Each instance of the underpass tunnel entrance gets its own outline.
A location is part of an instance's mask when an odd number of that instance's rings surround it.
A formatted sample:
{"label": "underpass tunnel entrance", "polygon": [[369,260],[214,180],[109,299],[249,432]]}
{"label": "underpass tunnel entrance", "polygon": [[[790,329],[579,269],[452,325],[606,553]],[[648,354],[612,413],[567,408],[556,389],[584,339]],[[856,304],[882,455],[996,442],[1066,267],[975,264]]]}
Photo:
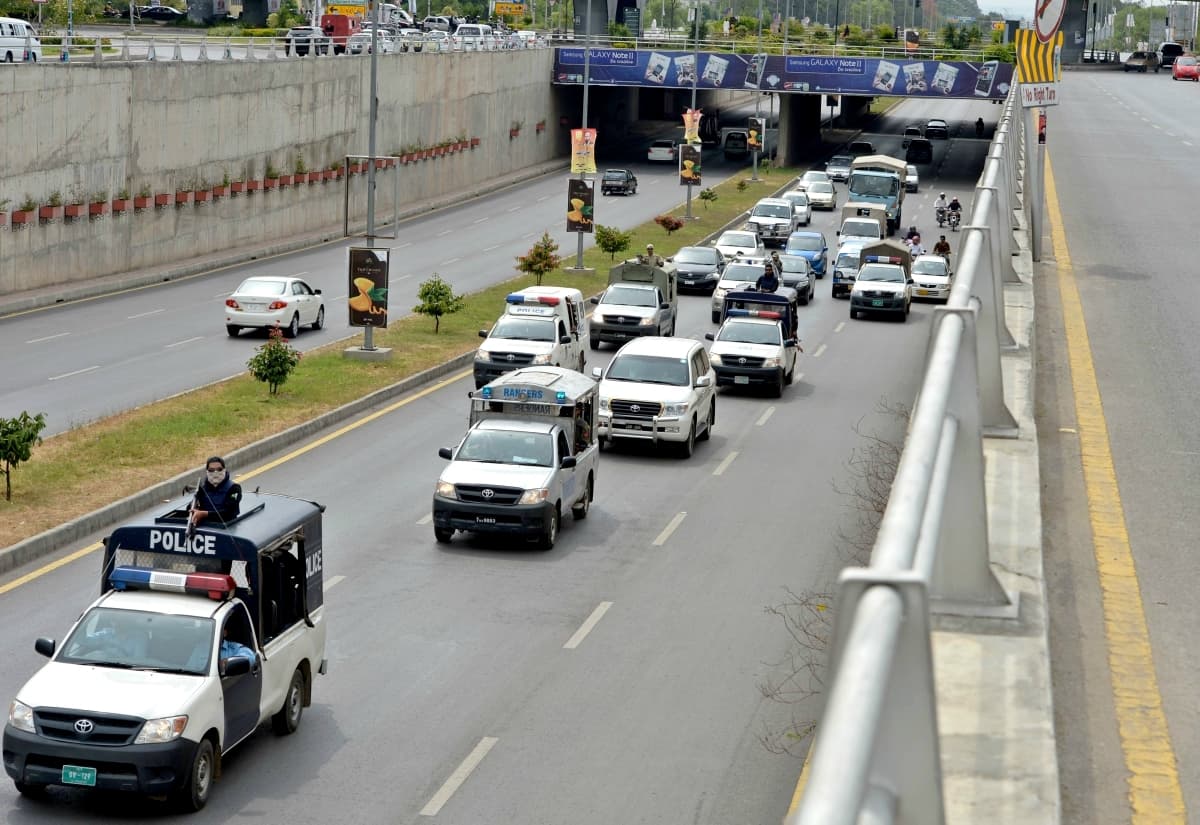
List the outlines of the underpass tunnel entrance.
{"label": "underpass tunnel entrance", "polygon": [[868,113],[873,98],[841,95],[827,95],[815,93],[780,94],[776,164],[781,166],[794,165],[822,152],[822,117],[828,117],[830,101],[839,107],[835,124],[837,128],[856,128]]}

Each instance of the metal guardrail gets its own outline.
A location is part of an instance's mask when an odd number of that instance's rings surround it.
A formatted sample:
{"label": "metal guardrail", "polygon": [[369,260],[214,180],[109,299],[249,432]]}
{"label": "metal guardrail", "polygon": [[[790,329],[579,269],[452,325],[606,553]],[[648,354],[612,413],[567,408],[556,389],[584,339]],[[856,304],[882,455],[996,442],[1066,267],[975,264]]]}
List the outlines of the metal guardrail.
{"label": "metal guardrail", "polygon": [[941,825],[945,823],[930,623],[930,612],[1013,618],[1018,608],[1016,597],[1005,592],[990,569],[982,438],[1016,436],[1016,422],[1005,405],[1000,362],[1002,350],[1015,347],[1004,320],[1003,283],[1018,280],[1012,264],[1018,179],[1022,180],[1027,205],[1037,196],[1030,131],[1010,93],[973,199],[969,223],[963,227],[957,274],[947,305],[935,310],[923,379],[869,567],[844,569],[839,581],[837,616],[831,655],[831,681],[811,756],[807,783],[800,804],[783,825],[886,825]]}

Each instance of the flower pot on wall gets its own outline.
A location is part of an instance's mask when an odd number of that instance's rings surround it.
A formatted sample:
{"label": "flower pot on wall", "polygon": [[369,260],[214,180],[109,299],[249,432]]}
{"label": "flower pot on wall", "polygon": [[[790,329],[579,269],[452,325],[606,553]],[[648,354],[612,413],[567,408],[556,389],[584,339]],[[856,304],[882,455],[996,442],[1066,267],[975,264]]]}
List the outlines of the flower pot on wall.
{"label": "flower pot on wall", "polygon": [[267,190],[275,189],[279,185],[280,179],[278,178],[265,178],[262,182],[263,188]]}
{"label": "flower pot on wall", "polygon": [[86,207],[82,204],[67,204],[64,208],[64,213],[67,218],[76,219],[82,217],[85,213]]}
{"label": "flower pot on wall", "polygon": [[278,179],[279,185],[283,187],[292,186],[294,179],[295,175],[280,175]]}
{"label": "flower pot on wall", "polygon": [[193,194],[192,190],[179,190],[175,192],[175,205],[182,206],[191,203]]}
{"label": "flower pot on wall", "polygon": [[152,198],[148,195],[144,196],[140,195],[134,197],[134,205],[135,209],[148,209],[152,204]]}
{"label": "flower pot on wall", "polygon": [[18,210],[11,212],[11,222],[13,226],[25,225],[32,221],[36,214],[36,210]]}
{"label": "flower pot on wall", "polygon": [[243,193],[247,191],[247,185],[245,181],[234,181],[231,185],[233,194]]}
{"label": "flower pot on wall", "polygon": [[213,187],[211,191],[214,199],[228,195],[230,189],[229,185],[222,184]]}
{"label": "flower pot on wall", "polygon": [[120,214],[126,212],[131,206],[131,201],[127,198],[114,198],[111,203],[113,214]]}
{"label": "flower pot on wall", "polygon": [[174,196],[170,193],[154,194],[154,204],[156,208],[161,207],[165,207],[171,205]]}
{"label": "flower pot on wall", "polygon": [[206,189],[200,190],[199,189],[194,191],[193,196],[194,203],[203,203],[209,201],[212,194],[210,190]]}
{"label": "flower pot on wall", "polygon": [[478,137],[472,137],[470,140],[470,148],[474,148],[480,145],[481,139]]}
{"label": "flower pot on wall", "polygon": [[47,206],[39,206],[38,213],[39,220],[48,221],[58,219],[63,217],[64,213],[64,207],[60,206]]}
{"label": "flower pot on wall", "polygon": [[95,217],[103,216],[106,212],[109,205],[105,202],[96,202],[88,204],[88,216]]}
{"label": "flower pot on wall", "polygon": [[263,187],[263,181],[255,179],[253,180],[245,181],[246,192],[248,193],[261,190]]}

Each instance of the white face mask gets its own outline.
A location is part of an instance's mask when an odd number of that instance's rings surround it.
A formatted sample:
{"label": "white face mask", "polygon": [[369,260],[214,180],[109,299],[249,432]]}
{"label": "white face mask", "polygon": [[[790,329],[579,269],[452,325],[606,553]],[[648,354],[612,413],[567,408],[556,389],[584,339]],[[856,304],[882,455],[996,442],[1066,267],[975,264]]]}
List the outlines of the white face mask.
{"label": "white face mask", "polygon": [[224,481],[226,474],[226,470],[223,469],[215,471],[210,470],[206,471],[207,479],[209,483],[215,486],[220,484]]}

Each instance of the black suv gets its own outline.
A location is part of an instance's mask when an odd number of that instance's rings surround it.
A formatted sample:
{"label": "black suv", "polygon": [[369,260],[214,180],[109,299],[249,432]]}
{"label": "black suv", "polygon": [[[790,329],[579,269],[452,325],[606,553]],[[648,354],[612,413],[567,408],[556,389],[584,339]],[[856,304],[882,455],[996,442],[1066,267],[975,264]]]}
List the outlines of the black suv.
{"label": "black suv", "polygon": [[603,195],[615,194],[630,195],[636,194],[637,188],[637,178],[631,171],[624,169],[607,169],[603,174],[601,191]]}
{"label": "black suv", "polygon": [[910,141],[906,150],[905,159],[906,163],[913,164],[925,164],[932,163],[933,159],[933,153],[932,144],[930,140],[926,138],[918,138],[914,137]]}

